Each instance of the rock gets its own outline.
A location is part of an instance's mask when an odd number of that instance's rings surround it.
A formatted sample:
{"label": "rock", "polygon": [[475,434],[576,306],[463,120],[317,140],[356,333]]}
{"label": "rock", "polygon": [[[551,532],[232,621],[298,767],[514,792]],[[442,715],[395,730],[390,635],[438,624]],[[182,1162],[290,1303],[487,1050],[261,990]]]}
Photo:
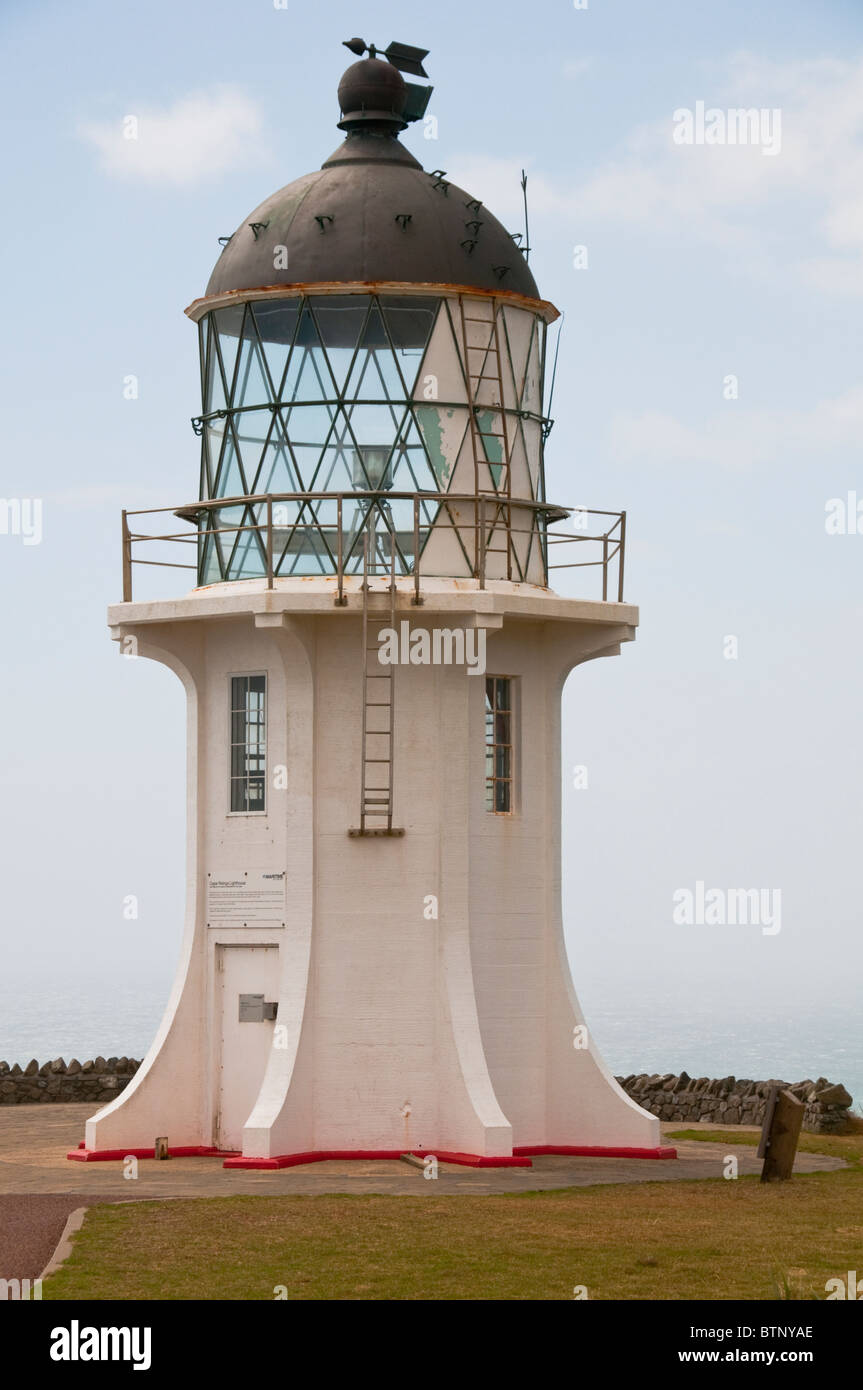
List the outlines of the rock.
{"label": "rock", "polygon": [[87,1060],[82,1065],[81,1069],[83,1073],[92,1073],[95,1069],[95,1064],[93,1060]]}
{"label": "rock", "polygon": [[678,1081],[678,1089],[684,1090],[689,1086],[691,1079],[685,1071],[682,1071],[679,1076]]}
{"label": "rock", "polygon": [[50,1072],[55,1074],[60,1073],[65,1073],[66,1067],[63,1057],[61,1057],[56,1059],[49,1064],[49,1068]]}
{"label": "rock", "polygon": [[853,1098],[841,1083],[828,1086],[815,1092],[816,1100],[824,1105],[831,1105],[843,1108],[849,1108],[853,1102]]}
{"label": "rock", "polygon": [[81,1065],[77,1059],[73,1058],[68,1065],[66,1069],[67,1076],[68,1075],[76,1074],[82,1071]]}
{"label": "rock", "polygon": [[10,1076],[19,1076],[23,1075],[22,1069],[18,1063],[14,1063],[10,1071]]}
{"label": "rock", "polygon": [[108,1071],[113,1072],[117,1071],[118,1057],[111,1057],[107,1059],[105,1069]]}
{"label": "rock", "polygon": [[24,1070],[24,1075],[29,1076],[34,1076],[38,1074],[40,1070],[38,1062],[33,1058],[27,1065]]}
{"label": "rock", "polygon": [[104,1072],[107,1064],[105,1058],[101,1056],[97,1056],[93,1064],[95,1071]]}

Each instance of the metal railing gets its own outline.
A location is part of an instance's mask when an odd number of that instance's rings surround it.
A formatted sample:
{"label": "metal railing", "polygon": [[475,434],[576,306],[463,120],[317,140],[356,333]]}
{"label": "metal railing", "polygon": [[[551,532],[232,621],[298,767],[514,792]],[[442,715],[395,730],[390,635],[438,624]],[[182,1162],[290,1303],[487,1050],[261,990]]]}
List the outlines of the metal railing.
{"label": "metal railing", "polygon": [[[279,578],[308,574],[336,579],[335,604],[345,605],[345,579],[362,575],[363,534],[376,533],[395,547],[398,575],[413,579],[413,603],[422,604],[422,578],[475,578],[482,589],[498,578],[549,586],[552,571],[570,569],[601,569],[601,600],[623,602],[626,513],[586,508],[566,508],[543,502],[481,494],[352,490],[344,493],[314,492],[261,494],[196,502],[182,507],[122,511],[122,577],[124,602],[133,602],[133,569],[138,565],[194,570],[200,585],[263,577],[271,590]],[[238,572],[220,558],[218,575],[205,574],[207,547],[233,537],[232,558],[243,535],[249,537],[260,565],[251,572]],[[194,532],[141,532],[137,518],[168,514],[194,525]],[[152,557],[155,546],[195,545],[197,562],[142,557],[134,552],[147,544]],[[442,570],[440,552],[435,560],[430,541],[450,531],[457,542],[453,563]],[[393,504],[410,503],[410,523],[393,519]],[[604,530],[587,535],[587,518],[609,518]],[[242,508],[242,521],[223,525],[219,513]],[[314,504],[336,509],[333,521],[321,520]],[[572,516],[576,519],[572,531],[553,527]],[[283,512],[293,509],[297,514],[284,520]],[[575,559],[589,547],[587,559]]]}

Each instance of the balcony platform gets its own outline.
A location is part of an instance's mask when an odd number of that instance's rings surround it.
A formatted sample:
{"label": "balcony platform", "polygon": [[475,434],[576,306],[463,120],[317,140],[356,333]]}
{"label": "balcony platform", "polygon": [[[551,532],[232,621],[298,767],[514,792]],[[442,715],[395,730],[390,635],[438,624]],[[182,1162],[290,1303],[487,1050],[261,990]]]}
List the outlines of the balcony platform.
{"label": "balcony platform", "polygon": [[[294,618],[324,616],[357,618],[363,607],[362,579],[353,575],[343,578],[344,605],[337,604],[338,582],[335,575],[276,579],[270,589],[265,578],[226,582],[197,588],[179,598],[127,602],[111,605],[108,612],[109,627],[117,630],[133,626],[178,621],[253,616],[258,627],[278,627]],[[477,579],[422,578],[420,607],[414,602],[415,590],[413,578],[396,579],[396,608],[402,617],[432,613],[448,616],[461,625],[500,626],[504,618],[630,628],[632,637],[639,620],[638,607],[632,604],[567,597],[541,586],[507,581],[488,581],[483,589]],[[370,581],[370,604],[383,606],[389,602],[389,583],[384,577]]]}

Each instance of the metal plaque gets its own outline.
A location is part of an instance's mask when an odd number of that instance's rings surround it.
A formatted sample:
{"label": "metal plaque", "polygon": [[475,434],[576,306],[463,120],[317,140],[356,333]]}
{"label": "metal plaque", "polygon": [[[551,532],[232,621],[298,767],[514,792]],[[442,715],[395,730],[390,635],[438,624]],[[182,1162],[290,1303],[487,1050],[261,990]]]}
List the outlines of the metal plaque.
{"label": "metal plaque", "polygon": [[207,873],[207,922],[211,925],[215,923],[230,923],[236,926],[264,923],[283,926],[286,914],[286,872],[260,869],[238,870],[230,869]]}

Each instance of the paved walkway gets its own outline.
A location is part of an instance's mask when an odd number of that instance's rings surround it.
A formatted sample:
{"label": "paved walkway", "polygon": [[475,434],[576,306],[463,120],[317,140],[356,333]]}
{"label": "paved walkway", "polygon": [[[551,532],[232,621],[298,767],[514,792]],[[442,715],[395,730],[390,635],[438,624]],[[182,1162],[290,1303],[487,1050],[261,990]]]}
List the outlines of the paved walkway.
{"label": "paved walkway", "polygon": [[[678,1150],[677,1160],[648,1160],[554,1156],[534,1157],[531,1168],[475,1169],[440,1163],[438,1181],[426,1180],[421,1171],[397,1160],[324,1162],[271,1171],[224,1170],[219,1159],[195,1158],[138,1161],[138,1179],[124,1179],[122,1161],[76,1163],[64,1157],[82,1138],[85,1121],[93,1111],[93,1104],[61,1104],[0,1107],[0,1278],[35,1277],[47,1261],[71,1209],[100,1202],[176,1197],[342,1193],[369,1193],[399,1195],[483,1194],[544,1190],[601,1184],[714,1178],[721,1176],[727,1154],[736,1154],[740,1175],[760,1173],[761,1163],[751,1146],[672,1141]],[[821,1155],[798,1153],[794,1172],[824,1171],[844,1167],[842,1160]],[[664,1132],[684,1126],[663,1125]]]}

